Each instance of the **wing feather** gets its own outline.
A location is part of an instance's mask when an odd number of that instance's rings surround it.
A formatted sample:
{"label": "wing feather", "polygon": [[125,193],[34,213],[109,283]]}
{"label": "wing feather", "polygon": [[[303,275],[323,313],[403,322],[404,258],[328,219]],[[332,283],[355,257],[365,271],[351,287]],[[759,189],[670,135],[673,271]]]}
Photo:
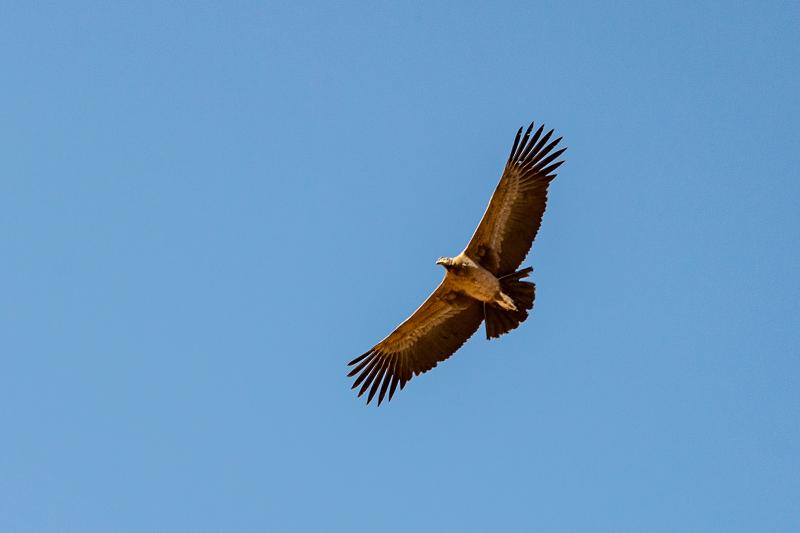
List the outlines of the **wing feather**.
{"label": "wing feather", "polygon": [[554,172],[564,161],[553,162],[565,152],[566,148],[552,152],[562,138],[549,142],[555,131],[551,130],[542,137],[543,125],[531,136],[533,122],[522,137],[522,127],[518,132],[504,171],[481,220],[464,252],[499,277],[512,273],[518,268],[529,251],[539,229],[546,206],[548,184],[557,176]]}
{"label": "wing feather", "polygon": [[360,384],[359,397],[368,391],[367,404],[371,401],[378,391],[378,406],[383,401],[388,388],[388,401],[392,398],[398,385],[402,389],[413,376],[426,372],[448,358],[476,332],[483,319],[482,305],[477,301],[450,288],[446,278],[413,314],[384,339],[364,354],[354,359],[348,364],[355,367],[349,372],[348,377],[357,376],[351,388],[356,389]]}

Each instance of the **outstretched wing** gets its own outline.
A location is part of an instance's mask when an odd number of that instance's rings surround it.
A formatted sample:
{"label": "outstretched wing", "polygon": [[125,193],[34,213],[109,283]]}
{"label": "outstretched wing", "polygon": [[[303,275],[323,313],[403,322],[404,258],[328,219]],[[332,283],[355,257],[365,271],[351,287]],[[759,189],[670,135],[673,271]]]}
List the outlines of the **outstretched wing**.
{"label": "outstretched wing", "polygon": [[476,300],[450,289],[446,279],[439,286],[413,314],[384,339],[368,351],[347,364],[354,367],[347,377],[358,376],[353,384],[353,390],[360,385],[359,397],[369,389],[368,404],[379,389],[378,406],[382,402],[388,389],[390,401],[399,383],[400,389],[415,375],[426,372],[449,357],[473,335],[483,320],[482,304]]}
{"label": "outstretched wing", "polygon": [[522,127],[517,134],[507,164],[480,223],[465,250],[466,254],[499,277],[514,272],[526,256],[539,229],[546,205],[548,184],[557,176],[553,173],[564,161],[555,161],[567,148],[552,152],[562,138],[557,139],[549,143],[553,130],[542,136],[543,125],[531,136],[533,122],[522,137]]}

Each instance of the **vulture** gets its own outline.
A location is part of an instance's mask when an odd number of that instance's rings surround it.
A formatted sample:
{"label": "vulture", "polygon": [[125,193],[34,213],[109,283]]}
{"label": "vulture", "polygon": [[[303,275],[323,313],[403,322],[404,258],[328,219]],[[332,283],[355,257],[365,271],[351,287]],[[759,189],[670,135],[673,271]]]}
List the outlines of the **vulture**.
{"label": "vulture", "polygon": [[527,317],[533,306],[535,294],[535,283],[523,280],[534,270],[530,267],[517,270],[529,251],[540,227],[547,200],[548,185],[556,177],[555,170],[564,162],[558,159],[567,148],[555,150],[562,137],[551,141],[553,130],[543,134],[544,127],[540,126],[534,133],[532,122],[523,135],[521,127],[517,133],[502,175],[479,224],[465,249],[455,257],[441,257],[435,262],[446,270],[443,280],[418,309],[385,338],[366,352],[348,363],[352,368],[347,377],[355,377],[352,388],[359,388],[359,397],[368,391],[367,404],[378,394],[378,406],[387,395],[390,401],[398,386],[402,389],[413,376],[424,373],[448,358],[466,342],[484,322],[487,340],[496,338],[518,327]]}

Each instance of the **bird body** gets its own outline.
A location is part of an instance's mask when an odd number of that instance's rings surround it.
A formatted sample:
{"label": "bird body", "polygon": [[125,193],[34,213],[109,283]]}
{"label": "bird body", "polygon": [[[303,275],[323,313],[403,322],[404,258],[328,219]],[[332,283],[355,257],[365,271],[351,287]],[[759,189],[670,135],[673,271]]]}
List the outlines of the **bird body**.
{"label": "bird body", "polygon": [[446,272],[443,284],[452,291],[460,292],[481,302],[497,305],[507,310],[517,310],[511,298],[502,292],[499,279],[463,252],[454,258],[442,258],[436,262],[445,267]]}
{"label": "bird body", "polygon": [[546,205],[548,184],[556,177],[554,172],[564,161],[555,161],[566,149],[553,150],[561,139],[549,142],[554,130],[543,135],[543,126],[534,133],[532,123],[523,136],[521,127],[518,131],[503,173],[478,227],[463,252],[453,258],[441,257],[436,262],[447,270],[442,282],[414,313],[385,338],[366,352],[349,363],[353,368],[347,376],[356,376],[352,388],[360,387],[359,397],[369,390],[367,404],[378,393],[378,406],[387,394],[390,400],[399,385],[401,390],[413,376],[426,372],[450,356],[467,341],[484,321],[487,339],[496,338],[519,326],[527,318],[535,297],[535,284],[523,280],[534,270],[530,267],[517,270],[527,254],[539,229]]}

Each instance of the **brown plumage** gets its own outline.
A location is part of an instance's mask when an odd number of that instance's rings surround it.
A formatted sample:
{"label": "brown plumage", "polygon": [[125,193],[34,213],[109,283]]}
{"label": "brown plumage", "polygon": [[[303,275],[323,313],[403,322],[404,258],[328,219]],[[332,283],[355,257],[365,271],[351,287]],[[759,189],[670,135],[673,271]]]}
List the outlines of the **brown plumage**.
{"label": "brown plumage", "polygon": [[544,135],[542,126],[532,135],[533,122],[522,136],[522,128],[518,131],[503,173],[480,223],[464,251],[454,258],[441,258],[436,262],[446,269],[445,277],[437,288],[413,314],[377,345],[348,364],[353,367],[347,377],[357,376],[351,388],[359,388],[359,397],[368,391],[367,404],[378,394],[378,406],[387,395],[390,401],[398,386],[402,389],[413,376],[426,372],[449,357],[470,338],[485,319],[487,339],[498,337],[515,328],[526,319],[533,306],[535,287],[532,282],[521,281],[533,271],[530,267],[516,271],[528,252],[539,229],[546,205],[548,184],[557,176],[553,173],[564,161],[555,161],[566,149],[554,150],[561,138],[550,141],[553,129]]}

